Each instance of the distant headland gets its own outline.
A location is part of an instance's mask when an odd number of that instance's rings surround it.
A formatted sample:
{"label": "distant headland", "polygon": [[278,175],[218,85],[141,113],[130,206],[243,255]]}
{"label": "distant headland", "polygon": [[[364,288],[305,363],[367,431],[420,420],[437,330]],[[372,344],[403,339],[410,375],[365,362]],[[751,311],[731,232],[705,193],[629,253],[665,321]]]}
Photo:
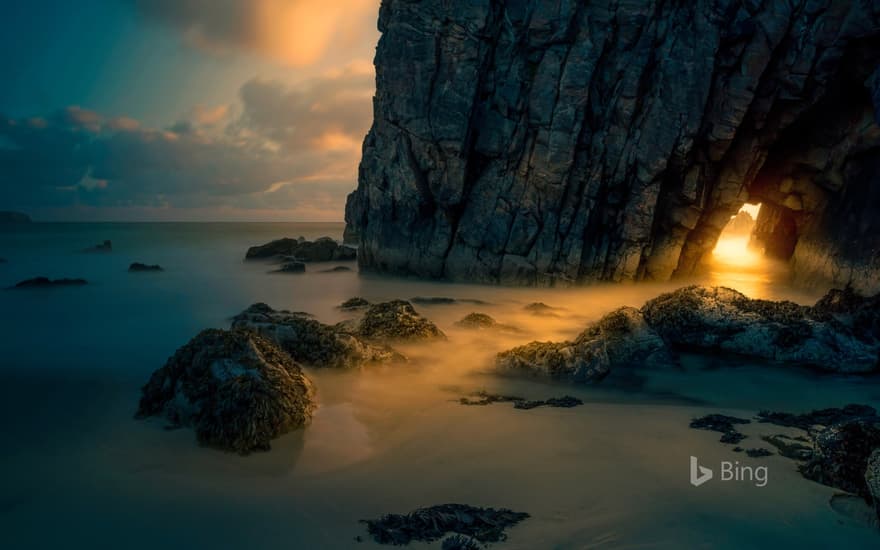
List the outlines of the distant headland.
{"label": "distant headland", "polygon": [[0,211],[0,224],[25,223],[31,223],[32,219],[26,214],[20,212],[10,211]]}

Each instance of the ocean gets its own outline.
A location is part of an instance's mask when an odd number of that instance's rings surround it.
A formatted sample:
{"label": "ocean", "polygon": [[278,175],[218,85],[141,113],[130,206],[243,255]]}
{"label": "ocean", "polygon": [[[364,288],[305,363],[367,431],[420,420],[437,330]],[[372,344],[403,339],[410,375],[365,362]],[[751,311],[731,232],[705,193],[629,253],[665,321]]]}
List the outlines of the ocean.
{"label": "ocean", "polygon": [[[577,387],[494,376],[488,368],[495,353],[533,340],[557,340],[576,336],[587,323],[622,305],[636,306],[681,284],[596,285],[582,288],[534,289],[458,284],[359,274],[355,263],[309,264],[306,274],[273,274],[271,263],[242,261],[248,247],[283,237],[342,237],[342,223],[38,223],[0,229],[0,288],[34,276],[86,278],[84,287],[0,291],[0,437],[2,441],[0,528],[6,548],[151,548],[170,546],[229,548],[376,548],[359,520],[449,502],[508,508],[532,514],[497,548],[737,548],[763,546],[878,548],[880,535],[861,519],[862,510],[834,510],[828,502],[836,490],[804,480],[791,460],[776,456],[752,460],[719,443],[717,433],[687,428],[691,418],[714,412],[749,417],[761,409],[800,411],[860,402],[880,408],[880,382],[875,378],[822,374],[728,358],[685,356],[680,369],[634,370],[595,386]],[[161,420],[134,421],[140,388],[174,351],[204,328],[228,328],[230,318],[254,302],[310,313],[328,324],[348,317],[335,306],[354,295],[376,301],[427,295],[482,300],[487,304],[420,305],[416,308],[450,335],[447,343],[400,347],[411,359],[410,365],[345,372],[308,369],[318,391],[318,408],[312,426],[276,439],[270,452],[243,457],[199,447],[191,430],[166,431]],[[720,258],[699,282],[732,284],[751,296],[811,303],[822,293],[787,287],[776,267]],[[687,483],[690,455],[708,463],[730,460],[769,467],[768,484],[718,483],[696,488]],[[466,408],[457,399],[480,389],[537,399],[568,394],[586,402],[572,409],[517,410],[506,404]],[[485,312],[521,331],[492,335],[457,329],[454,322],[473,311]],[[534,318],[522,306],[537,300],[559,308],[556,316]],[[131,262],[162,265],[162,273],[127,273]],[[112,253],[82,253],[82,249],[111,239]],[[747,446],[761,446],[756,425],[746,425]],[[324,272],[337,265],[348,265],[352,272]]]}

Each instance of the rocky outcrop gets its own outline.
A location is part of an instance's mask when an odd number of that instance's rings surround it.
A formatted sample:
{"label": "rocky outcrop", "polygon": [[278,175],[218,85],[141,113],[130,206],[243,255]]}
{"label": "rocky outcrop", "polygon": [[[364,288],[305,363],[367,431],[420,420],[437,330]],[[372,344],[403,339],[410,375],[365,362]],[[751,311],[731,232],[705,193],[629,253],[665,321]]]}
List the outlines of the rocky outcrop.
{"label": "rocky outcrop", "polygon": [[856,494],[870,501],[872,497],[870,488],[865,479],[871,455],[880,448],[880,417],[875,415],[847,420],[827,427],[814,435],[814,451],[810,460],[800,467],[802,474],[809,479]]}
{"label": "rocky outcrop", "polygon": [[[793,229],[794,246],[781,246],[799,278],[819,278],[870,293],[880,292],[880,216],[877,205],[880,140],[875,104],[880,102],[880,8],[877,3],[836,0],[777,2],[712,1],[588,3],[574,1],[542,2],[383,0],[380,10],[373,125],[364,143],[358,186],[346,205],[347,235],[360,240],[359,260],[363,269],[478,282],[542,285],[666,278],[693,273],[731,217],[747,202],[764,204],[761,217],[776,216]],[[760,220],[770,236],[767,248],[774,248],[775,231]]]}
{"label": "rocky outcrop", "polygon": [[297,239],[287,238],[279,239],[266,244],[249,248],[246,254],[246,259],[270,259],[275,258],[290,262],[298,261],[303,262],[344,261],[356,259],[357,254],[356,249],[338,243],[330,237],[322,237],[314,241],[308,241],[301,237]]}
{"label": "rocky outcrop", "polygon": [[251,306],[233,318],[232,325],[233,329],[247,329],[258,333],[274,342],[293,357],[297,361],[305,365],[320,368],[356,368],[371,364],[405,361],[404,357],[394,350],[384,345],[371,343],[341,326],[330,326],[310,318],[303,314],[284,310],[278,311],[263,303],[258,303]]}
{"label": "rocky outcrop", "polygon": [[537,375],[576,382],[598,381],[608,375],[613,367],[635,364],[654,366],[675,364],[674,354],[678,351],[734,354],[755,359],[809,367],[832,372],[867,373],[880,371],[880,297],[862,298],[851,291],[832,290],[813,306],[803,306],[790,302],[751,299],[730,288],[689,286],[650,300],[640,309],[625,307],[612,312],[587,328],[576,340],[568,342],[536,342],[500,353],[495,360],[499,371]]}
{"label": "rocky outcrop", "polygon": [[868,489],[874,507],[877,514],[877,519],[880,523],[880,448],[874,449],[868,460],[865,475],[865,483]]}
{"label": "rocky outcrop", "polygon": [[194,429],[200,443],[241,454],[269,450],[271,440],[287,432],[304,426],[310,421],[314,407],[314,391],[310,382],[290,356],[269,340],[249,331],[227,331],[210,329],[202,332],[175,353],[162,368],[156,371],[144,387],[136,417],[162,416],[174,427],[190,427]]}
{"label": "rocky outcrop", "polygon": [[18,289],[45,288],[59,287],[76,286],[82,286],[88,284],[87,280],[80,278],[72,278],[50,279],[46,277],[36,277],[30,279],[24,280],[17,283],[13,288]]}

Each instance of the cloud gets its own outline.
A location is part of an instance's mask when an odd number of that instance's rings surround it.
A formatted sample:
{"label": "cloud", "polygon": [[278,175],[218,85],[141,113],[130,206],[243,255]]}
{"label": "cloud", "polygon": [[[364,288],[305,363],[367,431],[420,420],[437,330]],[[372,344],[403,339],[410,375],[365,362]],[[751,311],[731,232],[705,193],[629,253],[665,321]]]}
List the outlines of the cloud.
{"label": "cloud", "polygon": [[240,106],[194,106],[187,118],[164,128],[147,128],[131,117],[112,117],[74,105],[44,116],[18,119],[0,116],[0,205],[10,208],[89,212],[96,208],[108,212],[125,208],[141,212],[169,211],[236,212],[236,217],[266,218],[268,212],[282,212],[308,220],[341,220],[346,195],[356,186],[360,146],[369,127],[373,77],[362,68],[350,67],[291,88],[275,81],[253,79],[240,88]]}
{"label": "cloud", "polygon": [[179,29],[191,45],[212,53],[223,53],[233,50],[244,50],[268,57],[290,66],[310,65],[321,59],[329,50],[346,50],[362,48],[364,43],[373,43],[375,31],[379,0],[131,0],[142,14],[152,19]]}

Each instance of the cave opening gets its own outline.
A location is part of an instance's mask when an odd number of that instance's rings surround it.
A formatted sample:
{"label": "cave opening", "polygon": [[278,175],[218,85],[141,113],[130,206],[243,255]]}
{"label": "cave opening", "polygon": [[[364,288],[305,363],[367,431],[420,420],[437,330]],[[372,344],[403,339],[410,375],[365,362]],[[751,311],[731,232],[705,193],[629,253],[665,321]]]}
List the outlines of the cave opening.
{"label": "cave opening", "polygon": [[736,214],[731,217],[719,236],[713,249],[703,260],[703,270],[708,276],[712,284],[736,288],[748,294],[757,295],[765,291],[768,286],[787,279],[789,272],[788,259],[793,251],[797,240],[796,230],[786,258],[784,248],[774,231],[780,229],[775,205],[768,203],[745,203]]}

